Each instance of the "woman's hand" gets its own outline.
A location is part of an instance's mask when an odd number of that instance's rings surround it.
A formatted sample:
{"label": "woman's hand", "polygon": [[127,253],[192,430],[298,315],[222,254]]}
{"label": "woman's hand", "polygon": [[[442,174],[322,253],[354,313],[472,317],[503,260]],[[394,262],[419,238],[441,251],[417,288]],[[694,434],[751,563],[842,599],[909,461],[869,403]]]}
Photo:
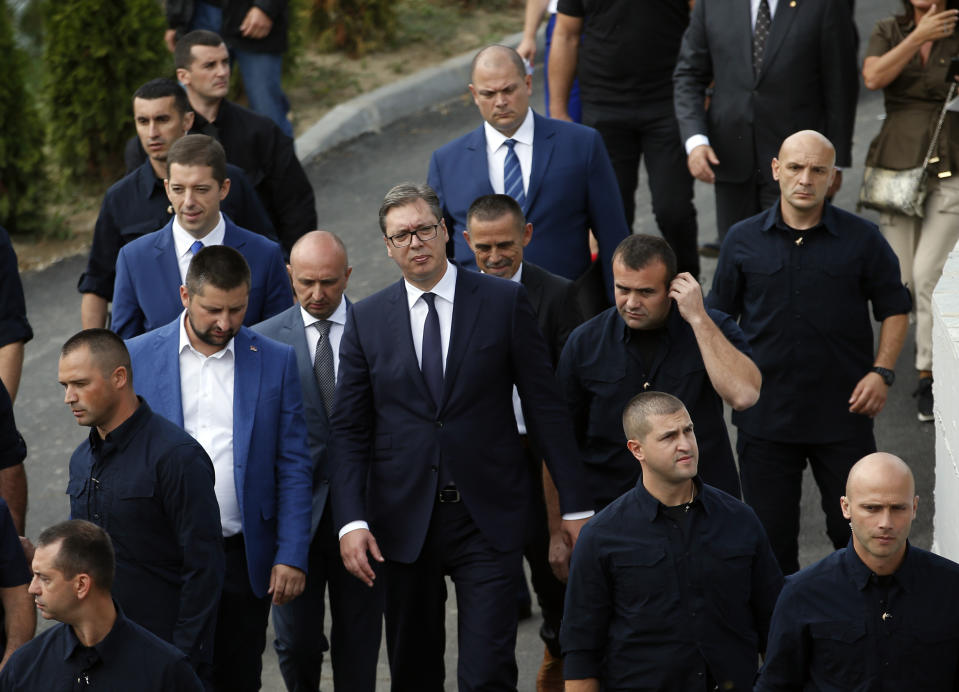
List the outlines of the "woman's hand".
{"label": "woman's hand", "polygon": [[913,57],[926,44],[952,35],[955,30],[959,14],[959,10],[949,9],[939,12],[937,3],[933,3],[921,17],[915,29],[906,36],[904,40],[881,56],[869,56],[864,60],[862,73],[865,86],[871,90],[882,89],[895,80]]}
{"label": "woman's hand", "polygon": [[959,16],[959,9],[948,9],[937,13],[938,4],[934,2],[922,16],[912,34],[914,39],[919,43],[938,40],[950,35],[954,32]]}

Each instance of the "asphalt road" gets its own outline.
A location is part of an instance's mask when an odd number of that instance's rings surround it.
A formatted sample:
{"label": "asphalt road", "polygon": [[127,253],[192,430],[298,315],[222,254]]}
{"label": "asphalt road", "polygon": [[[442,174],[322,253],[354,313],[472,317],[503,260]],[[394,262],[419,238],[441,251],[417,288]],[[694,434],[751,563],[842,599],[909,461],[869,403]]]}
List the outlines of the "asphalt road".
{"label": "asphalt road", "polygon": [[[354,269],[348,292],[353,300],[360,299],[396,280],[400,274],[386,254],[375,215],[383,195],[393,184],[406,180],[425,181],[430,152],[440,145],[478,125],[476,109],[466,97],[462,97],[445,104],[423,104],[424,112],[393,124],[376,135],[366,135],[313,161],[307,171],[317,195],[320,227],[338,233],[346,242]],[[27,465],[30,488],[27,534],[35,537],[42,528],[67,517],[69,508],[65,492],[69,454],[84,439],[88,429],[77,427],[62,401],[62,391],[56,380],[58,350],[64,341],[80,328],[79,298],[74,287],[86,260],[77,256],[23,277],[29,315],[36,337],[27,347],[23,381],[16,405],[17,421],[31,451]],[[911,336],[898,363],[899,380],[891,390],[889,402],[875,424],[879,448],[901,455],[915,470],[921,503],[913,535],[914,543],[927,548],[932,540],[934,469],[934,426],[918,424],[915,417],[912,360],[914,346]],[[862,91],[857,125],[854,169],[847,171],[837,204],[853,210],[867,145],[878,129],[882,108],[881,95]],[[802,507],[801,561],[806,565],[831,550],[825,536],[819,496],[808,472]],[[543,647],[537,637],[538,622],[535,618],[521,623],[517,651],[520,669],[519,690],[532,690]],[[875,20],[900,7],[894,0],[860,0],[856,11],[861,37],[868,38]],[[716,237],[712,192],[705,184],[696,185],[701,241]],[[451,595],[448,624],[447,689],[455,689],[456,640],[455,601]],[[656,233],[643,172],[634,231]],[[264,690],[283,690],[271,646],[264,657]],[[381,656],[379,689],[388,690],[388,673],[384,650]],[[703,282],[708,287],[715,261],[705,260]],[[534,94],[534,108],[541,110],[542,98],[538,82]],[[326,665],[324,679],[328,681],[329,669]]]}

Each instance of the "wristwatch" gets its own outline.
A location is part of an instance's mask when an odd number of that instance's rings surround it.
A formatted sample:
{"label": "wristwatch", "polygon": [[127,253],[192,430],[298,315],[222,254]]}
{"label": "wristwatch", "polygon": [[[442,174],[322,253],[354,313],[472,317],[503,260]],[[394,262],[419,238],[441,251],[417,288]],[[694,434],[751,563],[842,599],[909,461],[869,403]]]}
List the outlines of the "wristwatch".
{"label": "wristwatch", "polygon": [[894,371],[878,366],[874,366],[871,370],[871,372],[875,372],[881,376],[887,386],[892,386],[895,380],[895,375]]}

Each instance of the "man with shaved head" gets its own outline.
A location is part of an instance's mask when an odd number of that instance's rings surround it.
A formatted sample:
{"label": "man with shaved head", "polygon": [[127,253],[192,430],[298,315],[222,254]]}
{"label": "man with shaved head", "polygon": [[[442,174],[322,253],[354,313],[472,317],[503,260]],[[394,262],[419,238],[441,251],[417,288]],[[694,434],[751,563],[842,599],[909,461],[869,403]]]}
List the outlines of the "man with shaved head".
{"label": "man with shaved head", "polygon": [[[743,495],[763,522],[784,574],[798,571],[799,510],[803,471],[808,460],[820,490],[828,535],[837,550],[847,542],[846,525],[836,502],[853,462],[876,449],[872,422],[883,408],[906,333],[911,300],[901,281],[897,258],[875,224],[831,205],[825,198],[835,174],[835,150],[831,142],[819,132],[805,130],[787,137],[771,164],[772,175],[780,187],[780,199],[768,210],[734,225],[723,243],[708,305],[738,318],[763,377],[759,402],[750,409],[733,412],[733,421],[739,428],[737,447]],[[874,319],[881,323],[878,347],[874,350],[870,303]]]}
{"label": "man with shaved head", "polygon": [[581,284],[581,301],[588,303],[588,317],[612,303],[611,258],[617,244],[630,233],[612,166],[599,132],[581,125],[545,118],[533,112],[529,105],[533,84],[518,53],[507,46],[493,45],[480,50],[473,59],[469,89],[485,124],[435,151],[430,161],[428,181],[441,200],[442,214],[451,237],[455,258],[462,265],[475,269],[474,255],[462,233],[467,228],[467,213],[472,202],[480,196],[496,193],[512,195],[536,231],[524,252],[526,259],[555,274],[576,281],[590,268],[589,231],[597,238],[605,291],[600,289],[601,281],[590,282],[591,273]]}
{"label": "man with shaved head", "polygon": [[681,400],[665,392],[647,391],[632,397],[621,415],[628,449],[643,470],[638,484],[595,516],[582,530],[572,558],[561,636],[567,692],[597,692],[603,690],[658,690],[668,692],[752,689],[759,654],[763,653],[770,619],[783,579],[762,527],[753,511],[739,500],[701,481],[698,474],[699,452],[693,421]]}
{"label": "man with shaved head", "polygon": [[159,415],[134,391],[131,359],[123,340],[110,330],[95,328],[76,333],[62,347],[57,376],[65,392],[64,400],[79,425],[92,428],[89,435],[70,458],[68,489],[71,518],[91,521],[109,532],[116,557],[116,574],[111,591],[127,617],[184,652],[202,680],[211,680],[214,627],[225,567],[213,466],[202,446],[178,426]]}
{"label": "man with shaved head", "polygon": [[324,590],[329,585],[332,627],[331,636],[334,685],[338,689],[373,692],[382,625],[383,597],[379,581],[370,590],[346,571],[342,562],[328,498],[331,468],[327,452],[336,372],[339,359],[339,348],[351,302],[343,295],[352,271],[344,244],[336,234],[317,229],[300,237],[292,247],[287,268],[298,304],[253,327],[254,331],[293,347],[296,356],[313,467],[312,531],[306,589],[295,601],[273,608],[273,620],[276,633],[275,647],[288,691],[318,691],[323,652],[331,648],[324,634]]}
{"label": "man with shaved head", "polygon": [[809,690],[959,690],[959,635],[955,624],[959,615],[959,565],[910,544],[908,538],[918,505],[913,474],[904,461],[888,453],[873,453],[859,460],[849,472],[845,493],[838,502],[852,532],[847,546],[788,578],[773,614],[766,661],[755,689],[759,692],[779,692]]}

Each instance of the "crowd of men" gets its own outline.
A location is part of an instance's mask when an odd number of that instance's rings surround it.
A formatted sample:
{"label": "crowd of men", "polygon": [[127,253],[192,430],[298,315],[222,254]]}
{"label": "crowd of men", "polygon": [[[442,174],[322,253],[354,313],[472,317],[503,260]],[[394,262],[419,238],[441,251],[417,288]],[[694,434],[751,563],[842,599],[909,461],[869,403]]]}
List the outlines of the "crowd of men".
{"label": "crowd of men", "polygon": [[[329,650],[335,689],[373,692],[384,631],[393,691],[443,690],[447,576],[456,588],[459,690],[516,690],[516,640],[527,562],[543,618],[538,690],[959,689],[958,565],[908,544],[919,500],[906,462],[876,450],[872,422],[884,406],[912,306],[894,255],[874,224],[830,204],[840,165],[848,165],[855,97],[855,34],[848,5],[828,0],[751,1],[752,36],[718,0],[634,3],[559,0],[550,67],[552,120],[531,111],[531,78],[518,51],[491,45],[475,54],[469,88],[483,123],[433,153],[427,183],[399,183],[386,193],[377,212],[383,245],[402,278],[357,303],[345,297],[352,270],[342,238],[317,228],[312,191],[280,127],[223,98],[231,64],[227,44],[208,29],[172,32],[178,82],[156,78],[131,95],[137,137],[127,149],[132,170],[105,195],[81,289],[83,328],[61,347],[56,374],[76,423],[91,430],[69,460],[69,519],[23,543],[26,451],[11,409],[29,330],[20,286],[0,266],[5,344],[0,347],[0,592],[5,628],[0,689],[258,690],[271,610],[281,672],[288,691],[319,690],[323,654]],[[802,571],[798,561],[798,497],[807,461],[819,485],[834,554]],[[691,176],[714,183],[722,246],[711,291],[700,287]],[[661,237],[630,233],[639,156],[646,156]],[[801,61],[817,95],[780,118],[801,90],[783,81]],[[583,119],[594,127],[564,121],[578,53]],[[35,638],[31,596],[42,617],[63,623]],[[739,431],[735,458],[722,412],[727,404]],[[632,63],[649,68],[621,83],[615,72]],[[615,26],[621,39],[596,48]],[[869,309],[882,327],[875,345]]]}

